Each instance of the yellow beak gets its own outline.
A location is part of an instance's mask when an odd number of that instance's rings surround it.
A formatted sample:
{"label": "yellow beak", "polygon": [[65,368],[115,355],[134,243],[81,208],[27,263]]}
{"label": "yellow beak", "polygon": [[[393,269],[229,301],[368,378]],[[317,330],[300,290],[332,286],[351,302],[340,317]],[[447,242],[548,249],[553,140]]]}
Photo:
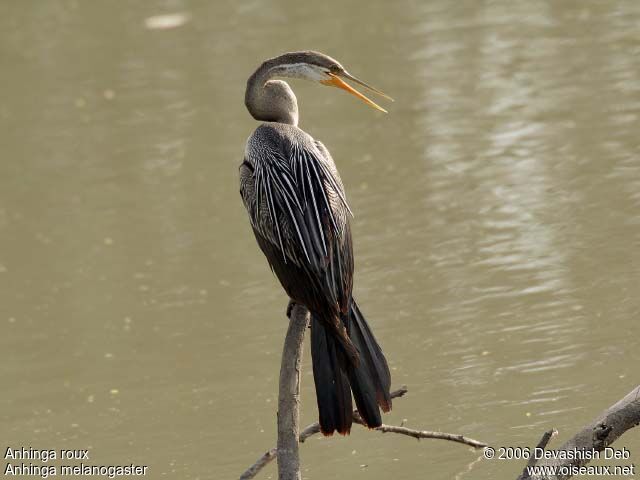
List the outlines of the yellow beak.
{"label": "yellow beak", "polygon": [[[387,111],[368,98],[364,95],[353,88],[336,75],[332,73],[329,73],[330,79],[320,81],[320,83],[329,86],[333,86],[342,89],[355,96],[372,107],[382,112],[387,113]],[[347,73],[344,71],[344,76],[349,79],[382,96],[392,101],[394,101],[385,94],[361,81]]]}

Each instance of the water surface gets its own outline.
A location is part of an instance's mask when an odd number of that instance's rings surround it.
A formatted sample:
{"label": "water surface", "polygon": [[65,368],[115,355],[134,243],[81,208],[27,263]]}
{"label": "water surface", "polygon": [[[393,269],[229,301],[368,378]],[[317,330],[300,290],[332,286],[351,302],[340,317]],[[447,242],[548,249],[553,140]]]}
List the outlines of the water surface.
{"label": "water surface", "polygon": [[[275,403],[287,300],[256,245],[238,194],[237,170],[247,137],[256,126],[242,105],[246,78],[263,59],[288,50],[315,48],[338,58],[349,70],[396,97],[386,117],[336,90],[292,80],[301,108],[301,127],[327,144],[340,169],[352,207],[356,262],[355,292],[390,361],[394,386],[409,385],[409,395],[396,403],[386,422],[469,435],[497,446],[533,446],[545,429],[558,428],[562,440],[637,385],[640,299],[640,42],[640,2],[611,2],[445,2],[221,2],[156,0],[145,2],[5,2],[0,8],[0,67],[2,71],[0,207],[0,426],[6,444],[51,448],[91,448],[94,464],[148,464],[150,478],[203,479],[236,477],[275,441]],[[313,439],[301,447],[305,478],[399,479],[516,478],[522,462],[481,461],[466,469],[480,454],[458,445],[382,435],[356,428],[350,438]],[[308,357],[303,382],[302,424],[317,419]],[[633,431],[619,442],[640,458],[640,443]],[[260,478],[275,478],[274,464]]]}

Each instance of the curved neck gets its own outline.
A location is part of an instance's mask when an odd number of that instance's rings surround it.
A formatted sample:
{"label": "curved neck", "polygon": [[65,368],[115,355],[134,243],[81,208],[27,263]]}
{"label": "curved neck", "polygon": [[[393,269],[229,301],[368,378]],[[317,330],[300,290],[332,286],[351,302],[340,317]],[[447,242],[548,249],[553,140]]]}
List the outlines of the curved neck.
{"label": "curved neck", "polygon": [[290,124],[297,127],[298,121],[298,111],[297,100],[294,93],[287,83],[281,80],[272,80],[278,76],[288,76],[284,65],[291,64],[286,55],[265,61],[248,79],[245,95],[245,105],[252,116],[257,120]]}

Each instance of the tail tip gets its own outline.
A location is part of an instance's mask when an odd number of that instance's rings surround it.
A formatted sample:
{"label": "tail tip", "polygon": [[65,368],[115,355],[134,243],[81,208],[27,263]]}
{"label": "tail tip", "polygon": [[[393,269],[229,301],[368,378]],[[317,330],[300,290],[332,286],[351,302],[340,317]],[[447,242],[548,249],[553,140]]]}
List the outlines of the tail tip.
{"label": "tail tip", "polygon": [[329,428],[325,428],[324,429],[322,425],[320,425],[320,431],[324,437],[332,437],[335,432],[343,436],[345,436],[349,435],[351,430],[351,426],[347,426],[341,427],[332,426]]}

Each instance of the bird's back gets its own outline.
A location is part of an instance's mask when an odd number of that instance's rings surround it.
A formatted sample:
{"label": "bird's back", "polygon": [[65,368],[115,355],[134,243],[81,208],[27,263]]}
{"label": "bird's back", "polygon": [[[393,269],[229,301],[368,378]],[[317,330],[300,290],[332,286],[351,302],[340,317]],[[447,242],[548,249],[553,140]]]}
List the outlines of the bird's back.
{"label": "bird's back", "polygon": [[[248,139],[240,172],[242,198],[251,218],[252,226],[261,247],[286,290],[295,300],[292,283],[301,282],[292,278],[303,275],[320,301],[346,309],[351,296],[353,265],[348,216],[350,211],[347,205],[343,186],[335,165],[327,149],[298,127],[279,123],[264,123],[258,127]],[[292,269],[303,270],[294,273]]]}

